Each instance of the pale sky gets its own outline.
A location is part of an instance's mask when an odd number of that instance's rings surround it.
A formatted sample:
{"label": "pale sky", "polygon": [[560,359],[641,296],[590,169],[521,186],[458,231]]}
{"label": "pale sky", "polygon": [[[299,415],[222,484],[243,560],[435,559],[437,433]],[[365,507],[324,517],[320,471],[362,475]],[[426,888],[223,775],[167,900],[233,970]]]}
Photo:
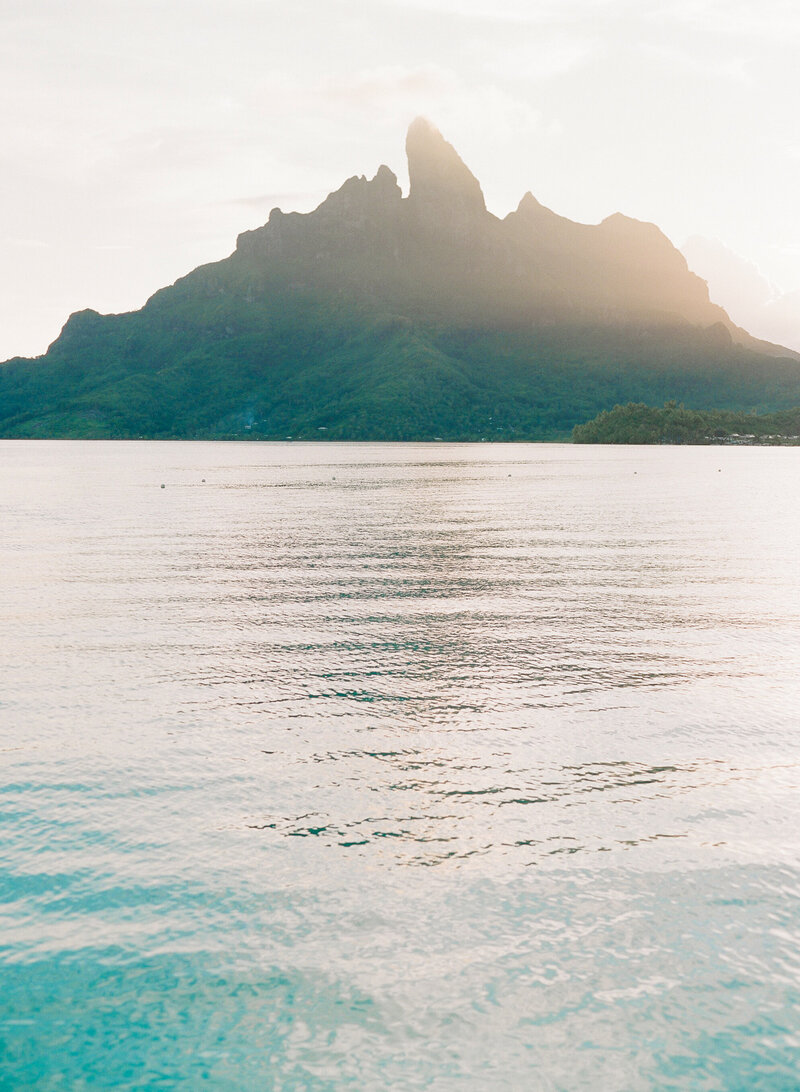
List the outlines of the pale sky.
{"label": "pale sky", "polygon": [[73,310],[122,311],[140,307],[151,293],[200,264],[231,253],[237,232],[263,224],[272,206],[308,211],[352,174],[371,174],[385,161],[405,185],[404,138],[409,120],[422,113],[437,125],[481,181],[490,210],[504,216],[528,189],[553,210],[583,222],[596,222],[615,211],[657,223],[678,246],[694,235],[719,242],[779,293],[800,290],[800,7],[795,0],[562,0],[62,0],[0,0],[0,197],[0,359],[43,352]]}

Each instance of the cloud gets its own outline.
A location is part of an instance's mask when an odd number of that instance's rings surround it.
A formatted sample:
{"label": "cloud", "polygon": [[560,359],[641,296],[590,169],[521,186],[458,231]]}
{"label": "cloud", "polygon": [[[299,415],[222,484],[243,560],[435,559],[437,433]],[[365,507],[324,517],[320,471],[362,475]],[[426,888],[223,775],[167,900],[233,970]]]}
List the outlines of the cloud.
{"label": "cloud", "polygon": [[410,8],[430,13],[443,14],[462,20],[476,20],[498,23],[543,24],[573,20],[577,17],[594,15],[605,10],[616,15],[633,7],[631,0],[539,0],[534,4],[527,0],[432,0],[382,0],[387,7]]}
{"label": "cloud", "polygon": [[753,37],[775,41],[785,40],[787,34],[794,35],[800,28],[800,12],[794,0],[763,0],[756,6],[749,0],[673,0],[673,2],[656,4],[643,10],[655,21],[707,31],[720,38],[740,37],[751,41]]}
{"label": "cloud", "polygon": [[382,68],[362,70],[352,75],[327,81],[317,85],[312,94],[320,95],[350,104],[372,108],[382,101],[445,94],[451,89],[456,81],[453,73],[433,65],[412,69],[397,65]]}
{"label": "cloud", "polygon": [[272,193],[260,195],[230,198],[225,201],[226,204],[241,206],[260,210],[267,209],[287,204],[294,206],[298,204],[305,204],[309,201],[314,199],[317,195],[311,192],[293,191],[294,192]]}
{"label": "cloud", "polygon": [[4,240],[4,245],[8,247],[17,247],[23,249],[32,249],[38,250],[50,248],[50,244],[45,240],[34,238],[12,238]]}

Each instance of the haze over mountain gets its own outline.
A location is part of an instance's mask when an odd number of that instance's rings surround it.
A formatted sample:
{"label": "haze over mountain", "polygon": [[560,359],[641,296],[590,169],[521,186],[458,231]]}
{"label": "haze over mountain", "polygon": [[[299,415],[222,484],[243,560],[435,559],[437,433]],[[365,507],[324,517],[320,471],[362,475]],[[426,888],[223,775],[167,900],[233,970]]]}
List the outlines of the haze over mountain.
{"label": "haze over mountain", "polygon": [[0,429],[5,436],[237,436],[389,439],[454,438],[547,438],[565,435],[575,424],[618,402],[680,399],[698,408],[777,409],[800,402],[800,365],[793,353],[754,339],[709,300],[707,284],[689,271],[685,258],[656,227],[615,213],[597,225],[576,224],[543,207],[529,192],[504,220],[488,212],[479,182],[435,127],[419,117],[407,131],[410,194],[404,198],[393,172],[383,165],[372,179],[354,175],[310,214],[272,212],[267,225],[241,234],[230,258],[202,267],[154,295],[140,311],[106,317],[89,310],[72,315],[44,358],[11,361],[0,368]]}
{"label": "haze over mountain", "polygon": [[725,308],[732,318],[757,337],[779,342],[795,351],[800,351],[800,289],[787,292],[779,290],[763,275],[755,264],[746,260],[718,241],[695,235],[690,238],[680,247],[691,269],[708,282],[710,297]]}
{"label": "haze over mountain", "polygon": [[616,214],[595,227],[574,223],[546,209],[528,192],[516,210],[501,220],[487,211],[480,185],[453,148],[430,123],[420,117],[409,128],[406,145],[411,192],[404,200],[393,172],[382,166],[372,180],[353,176],[312,214],[282,214],[276,209],[265,227],[239,236],[236,257],[255,275],[262,273],[309,288],[312,284],[355,300],[397,308],[415,317],[462,323],[495,325],[520,322],[569,323],[591,320],[607,323],[722,324],[736,341],[752,344],[747,335],[736,328],[722,309],[710,304],[706,283],[689,273],[685,259],[656,227]]}

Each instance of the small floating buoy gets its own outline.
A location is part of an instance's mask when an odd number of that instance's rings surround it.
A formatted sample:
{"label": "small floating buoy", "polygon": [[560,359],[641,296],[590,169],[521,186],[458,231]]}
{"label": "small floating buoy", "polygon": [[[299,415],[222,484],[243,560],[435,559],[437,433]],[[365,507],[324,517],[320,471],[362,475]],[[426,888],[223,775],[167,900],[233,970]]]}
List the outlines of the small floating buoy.
{"label": "small floating buoy", "polygon": [[202,482],[205,483],[206,479],[202,479]]}

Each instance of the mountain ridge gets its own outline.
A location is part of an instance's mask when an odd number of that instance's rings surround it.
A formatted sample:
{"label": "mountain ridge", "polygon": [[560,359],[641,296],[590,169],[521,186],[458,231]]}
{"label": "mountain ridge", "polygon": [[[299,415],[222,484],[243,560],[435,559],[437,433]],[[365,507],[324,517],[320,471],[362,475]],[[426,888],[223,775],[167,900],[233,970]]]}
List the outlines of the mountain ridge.
{"label": "mountain ridge", "polygon": [[707,284],[689,271],[685,258],[655,225],[614,214],[596,225],[577,224],[544,207],[530,192],[502,219],[489,212],[478,180],[433,124],[418,117],[407,130],[410,189],[404,198],[395,174],[383,164],[372,178],[355,174],[306,215],[273,209],[265,225],[240,234],[230,257],[199,267],[151,296],[140,310],[106,317],[89,310],[73,314],[44,356],[31,361],[17,358],[0,366],[0,435],[293,436],[323,431],[342,438],[481,438],[484,432],[539,439],[565,436],[576,423],[620,401],[638,401],[651,388],[653,398],[709,402],[697,408],[778,409],[800,401],[800,370],[795,353],[754,340],[709,299]]}

